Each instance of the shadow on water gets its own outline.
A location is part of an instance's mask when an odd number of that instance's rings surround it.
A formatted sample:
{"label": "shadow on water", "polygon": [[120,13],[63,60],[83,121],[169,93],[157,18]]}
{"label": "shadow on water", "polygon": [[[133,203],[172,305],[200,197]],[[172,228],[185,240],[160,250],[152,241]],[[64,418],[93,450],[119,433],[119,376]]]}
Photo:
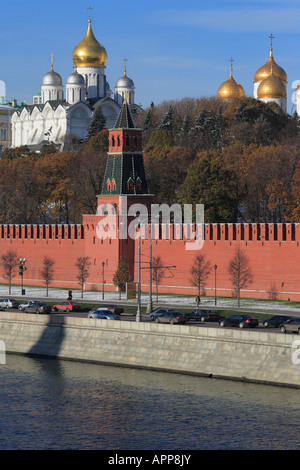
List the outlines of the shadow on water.
{"label": "shadow on water", "polygon": [[63,341],[65,337],[64,318],[63,316],[58,316],[52,314],[48,315],[49,319],[47,323],[45,323],[41,334],[39,338],[36,342],[30,349],[27,354],[31,356],[32,355],[44,356],[53,357],[58,357],[60,352]]}

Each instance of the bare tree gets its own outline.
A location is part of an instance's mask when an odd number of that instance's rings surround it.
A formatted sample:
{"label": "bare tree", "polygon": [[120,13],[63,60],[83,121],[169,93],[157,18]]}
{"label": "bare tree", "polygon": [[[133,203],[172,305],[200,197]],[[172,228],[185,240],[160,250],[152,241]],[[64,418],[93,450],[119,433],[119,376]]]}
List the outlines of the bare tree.
{"label": "bare tree", "polygon": [[152,258],[152,279],[155,284],[156,288],[156,301],[158,301],[158,287],[161,281],[165,276],[164,270],[165,268],[163,264],[162,260],[160,256],[157,256]]}
{"label": "bare tree", "polygon": [[195,256],[193,264],[191,267],[190,272],[191,275],[190,282],[192,286],[197,288],[199,301],[200,301],[201,287],[204,287],[207,279],[211,272],[212,267],[210,262],[206,258],[205,254],[200,253]]}
{"label": "bare tree", "polygon": [[234,288],[237,293],[238,302],[238,306],[240,306],[240,290],[246,287],[253,282],[253,277],[250,265],[249,259],[241,248],[238,246],[233,257],[230,261],[228,267],[228,271],[232,284]]}
{"label": "bare tree", "polygon": [[90,257],[86,256],[82,257],[78,257],[76,262],[75,265],[78,271],[77,280],[78,278],[79,283],[81,286],[81,298],[83,298],[83,293],[84,285],[89,276],[89,269],[91,264],[90,261]]}
{"label": "bare tree", "polygon": [[14,275],[18,265],[19,259],[16,252],[13,250],[8,250],[6,253],[1,256],[1,264],[3,268],[4,273],[4,277],[9,283],[9,296],[11,293],[11,283],[13,275]]}
{"label": "bare tree", "polygon": [[46,295],[48,298],[48,289],[51,282],[53,281],[54,271],[55,260],[54,259],[50,257],[44,256],[42,263],[43,264],[43,268],[41,271],[41,276],[46,286]]}

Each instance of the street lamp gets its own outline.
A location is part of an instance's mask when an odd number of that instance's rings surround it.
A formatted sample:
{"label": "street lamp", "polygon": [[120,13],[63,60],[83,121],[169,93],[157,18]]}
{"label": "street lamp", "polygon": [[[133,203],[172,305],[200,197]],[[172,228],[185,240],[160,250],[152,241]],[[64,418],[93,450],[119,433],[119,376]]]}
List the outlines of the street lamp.
{"label": "street lamp", "polygon": [[153,308],[152,295],[152,232],[150,227],[150,247],[149,272],[149,298],[147,308],[147,312],[148,314],[152,312]]}
{"label": "street lamp", "polygon": [[21,275],[21,294],[24,295],[25,295],[25,289],[23,287],[23,279],[24,271],[28,268],[26,268],[25,264],[27,260],[24,258],[19,258],[19,275]]}
{"label": "street lamp", "polygon": [[214,265],[215,273],[215,306],[217,305],[217,301],[216,286],[216,279],[217,281],[216,277],[217,269],[217,265]]}
{"label": "street lamp", "polygon": [[104,277],[104,269],[105,263],[103,260],[102,265],[102,300],[104,300],[104,286],[105,282]]}
{"label": "street lamp", "polygon": [[141,261],[141,230],[139,234],[138,254],[138,296],[136,320],[136,322],[141,322],[141,265],[140,267]]}

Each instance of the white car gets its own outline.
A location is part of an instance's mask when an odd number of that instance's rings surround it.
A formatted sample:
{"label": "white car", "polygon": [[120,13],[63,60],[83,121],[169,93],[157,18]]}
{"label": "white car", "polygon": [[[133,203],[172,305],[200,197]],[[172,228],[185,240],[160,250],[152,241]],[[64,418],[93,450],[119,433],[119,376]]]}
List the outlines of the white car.
{"label": "white car", "polygon": [[34,303],[36,302],[32,300],[29,300],[25,302],[21,304],[19,304],[18,308],[20,308],[18,309],[22,311],[27,307],[29,307]]}
{"label": "white car", "polygon": [[14,299],[3,299],[1,300],[0,301],[0,307],[7,308],[18,308],[19,303]]}

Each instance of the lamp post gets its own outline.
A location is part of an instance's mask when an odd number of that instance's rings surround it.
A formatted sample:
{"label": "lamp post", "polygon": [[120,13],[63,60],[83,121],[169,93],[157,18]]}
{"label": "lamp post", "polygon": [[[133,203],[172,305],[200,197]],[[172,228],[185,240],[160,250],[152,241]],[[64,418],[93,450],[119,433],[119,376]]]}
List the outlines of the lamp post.
{"label": "lamp post", "polygon": [[215,273],[215,306],[217,305],[217,301],[216,286],[217,277],[216,279],[217,268],[217,265],[214,265]]}
{"label": "lamp post", "polygon": [[141,261],[141,231],[139,234],[138,254],[138,292],[137,307],[136,322],[141,322],[141,265],[140,267]]}
{"label": "lamp post", "polygon": [[23,279],[24,271],[28,268],[26,268],[25,264],[27,260],[24,258],[19,258],[19,273],[21,277],[21,294],[24,295],[25,295],[25,289],[23,287]]}
{"label": "lamp post", "polygon": [[105,263],[103,260],[102,265],[102,300],[104,300],[104,286],[105,282],[104,277],[104,269]]}
{"label": "lamp post", "polygon": [[149,298],[147,308],[147,312],[148,314],[152,312],[153,308],[152,295],[152,238],[151,227],[150,229],[150,242],[149,267]]}

